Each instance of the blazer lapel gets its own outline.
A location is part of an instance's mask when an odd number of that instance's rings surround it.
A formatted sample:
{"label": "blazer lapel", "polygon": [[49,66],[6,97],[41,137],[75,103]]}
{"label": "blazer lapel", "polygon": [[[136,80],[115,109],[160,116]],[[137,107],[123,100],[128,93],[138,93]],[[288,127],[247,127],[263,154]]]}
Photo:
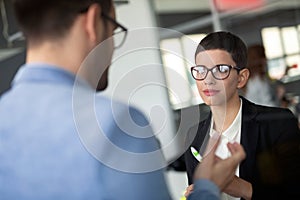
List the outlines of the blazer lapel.
{"label": "blazer lapel", "polygon": [[257,115],[257,111],[255,107],[252,103],[245,99],[241,97],[243,101],[242,112],[242,125],[241,132],[242,130],[241,139],[241,143],[246,153],[246,158],[240,165],[240,177],[246,180],[251,180],[254,174],[255,165],[256,159],[256,149],[258,141],[259,128],[259,124],[256,122],[255,117]]}
{"label": "blazer lapel", "polygon": [[203,156],[204,151],[207,144],[207,141],[209,137],[209,133],[211,121],[211,112],[206,119],[198,124],[197,128],[197,130],[194,129],[193,131],[191,128],[188,135],[196,135],[193,137],[193,141],[191,145],[192,146],[197,150],[198,150],[201,156]]}
{"label": "blazer lapel", "polygon": [[199,151],[201,155],[204,155],[204,153],[206,149],[206,147],[208,143],[210,136],[209,131],[210,133],[211,119],[211,113],[210,113],[207,119],[208,120],[205,120],[204,124],[201,130],[201,138],[199,138],[199,141],[201,141],[201,147],[199,144]]}

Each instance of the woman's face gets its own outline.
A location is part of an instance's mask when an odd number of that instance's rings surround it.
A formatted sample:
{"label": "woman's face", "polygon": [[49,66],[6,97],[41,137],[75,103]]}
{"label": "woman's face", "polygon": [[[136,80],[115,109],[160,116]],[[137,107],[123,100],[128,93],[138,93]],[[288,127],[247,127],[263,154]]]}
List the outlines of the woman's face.
{"label": "woman's face", "polygon": [[[222,80],[218,80],[214,78],[211,71],[209,71],[205,79],[201,81],[196,81],[199,94],[205,103],[210,106],[224,106],[234,98],[239,98],[238,91],[239,75],[236,69],[232,68],[230,71],[229,75],[226,79]],[[230,65],[233,67],[238,67],[234,61],[233,61],[232,57],[227,51],[218,49],[210,50],[203,51],[197,54],[196,59],[196,65],[203,65],[210,69],[219,64],[223,64]]]}

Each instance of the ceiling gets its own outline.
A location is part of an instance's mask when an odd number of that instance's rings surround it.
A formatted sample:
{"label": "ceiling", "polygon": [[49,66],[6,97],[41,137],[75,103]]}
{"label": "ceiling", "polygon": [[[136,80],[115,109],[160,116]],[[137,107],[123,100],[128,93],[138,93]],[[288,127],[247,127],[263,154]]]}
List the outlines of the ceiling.
{"label": "ceiling", "polygon": [[[300,0],[257,0],[265,2],[262,6],[253,8],[253,6],[249,6],[245,8],[238,8],[231,10],[216,13],[212,6],[212,2],[225,1],[223,0],[152,0],[153,6],[157,19],[158,26],[169,28],[185,33],[191,33],[199,29],[205,29],[205,27],[212,26],[214,22],[214,18],[211,13],[217,14],[218,20],[229,20],[237,22],[242,22],[246,20],[271,13],[278,12],[282,10],[300,8]],[[9,0],[0,0],[0,5],[2,16],[2,20],[0,23],[0,27],[2,31],[0,38],[0,60],[16,53],[20,52],[20,47],[24,47],[24,42],[18,30],[14,19],[12,16],[12,9]],[[130,5],[130,0],[114,0],[116,6],[129,3]],[[244,1],[246,0],[239,0]]]}
{"label": "ceiling", "polygon": [[[247,20],[268,15],[271,13],[281,12],[281,11],[293,9],[300,9],[300,0],[247,0],[252,2],[257,1],[261,2],[261,5],[253,4],[254,5],[248,4],[234,8],[230,10],[216,12],[212,2],[229,1],[231,0],[161,0],[153,0],[154,4],[155,11],[158,19],[158,23],[160,27],[165,27],[176,30],[182,32],[187,33],[195,31],[195,29],[204,28],[208,26],[212,26],[214,22],[214,17],[212,17],[212,13],[215,14],[220,21],[227,20],[244,23]],[[246,0],[236,0],[233,2],[245,2]]]}
{"label": "ceiling", "polygon": [[[205,12],[209,12],[214,1],[215,3],[219,5],[223,5],[222,2],[238,2],[232,7],[234,10],[234,7],[241,8],[241,6],[244,6],[249,8],[253,7],[257,7],[259,4],[263,10],[265,6],[269,7],[271,4],[277,8],[288,8],[292,7],[299,6],[300,2],[299,0],[244,0],[234,0],[236,1],[230,0],[183,0],[153,0],[156,12],[160,14],[174,13]],[[244,2],[250,2],[248,3],[242,3]]]}

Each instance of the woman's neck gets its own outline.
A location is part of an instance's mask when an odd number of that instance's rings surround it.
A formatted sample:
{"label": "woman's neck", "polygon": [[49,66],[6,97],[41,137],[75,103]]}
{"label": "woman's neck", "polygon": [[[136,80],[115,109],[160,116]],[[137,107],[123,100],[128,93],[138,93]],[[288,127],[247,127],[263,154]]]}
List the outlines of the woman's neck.
{"label": "woman's neck", "polygon": [[239,98],[237,100],[229,102],[225,105],[221,106],[211,106],[211,108],[213,119],[214,122],[213,127],[217,132],[221,133],[225,131],[232,123],[236,117],[239,111],[241,104],[241,102]]}

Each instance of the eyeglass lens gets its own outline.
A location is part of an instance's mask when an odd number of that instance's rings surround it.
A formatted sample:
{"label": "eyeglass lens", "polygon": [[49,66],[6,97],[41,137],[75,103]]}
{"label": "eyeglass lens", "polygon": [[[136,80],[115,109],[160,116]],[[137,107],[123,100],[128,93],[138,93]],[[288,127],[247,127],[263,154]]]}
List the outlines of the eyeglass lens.
{"label": "eyeglass lens", "polygon": [[198,66],[192,67],[191,70],[193,78],[197,80],[204,80],[210,70],[213,76],[213,77],[219,80],[221,80],[226,79],[229,75],[231,68],[233,68],[232,66],[223,64],[221,65],[217,65],[210,69],[209,69],[205,66],[200,65]]}
{"label": "eyeglass lens", "polygon": [[127,34],[127,28],[126,28],[119,23],[114,19],[107,15],[103,13],[102,16],[115,25],[116,29],[114,31],[113,35],[114,41],[114,45],[115,49],[121,47],[125,41]]}
{"label": "eyeglass lens", "polygon": [[114,44],[115,48],[118,48],[122,46],[125,41],[127,32],[123,31],[121,28],[117,28],[114,32],[113,39],[114,37]]}

